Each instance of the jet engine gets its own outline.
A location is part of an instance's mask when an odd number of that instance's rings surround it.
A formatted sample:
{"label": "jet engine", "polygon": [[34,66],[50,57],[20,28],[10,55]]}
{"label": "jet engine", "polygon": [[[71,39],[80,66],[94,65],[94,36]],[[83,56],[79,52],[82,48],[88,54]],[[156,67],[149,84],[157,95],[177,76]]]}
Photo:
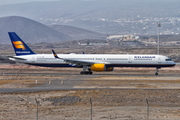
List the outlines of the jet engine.
{"label": "jet engine", "polygon": [[100,71],[98,72],[103,71],[113,71],[115,69],[112,67],[106,67],[105,64],[94,64],[90,66],[90,69],[93,71],[98,71],[96,72]]}

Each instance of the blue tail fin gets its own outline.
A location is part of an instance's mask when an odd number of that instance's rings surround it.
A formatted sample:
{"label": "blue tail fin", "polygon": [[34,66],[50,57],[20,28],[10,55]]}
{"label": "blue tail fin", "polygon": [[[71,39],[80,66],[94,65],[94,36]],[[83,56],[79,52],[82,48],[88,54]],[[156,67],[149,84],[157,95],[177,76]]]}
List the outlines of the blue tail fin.
{"label": "blue tail fin", "polygon": [[8,32],[10,38],[15,52],[16,56],[24,55],[28,55],[35,54],[21,39],[22,38],[18,38],[20,37],[14,32]]}

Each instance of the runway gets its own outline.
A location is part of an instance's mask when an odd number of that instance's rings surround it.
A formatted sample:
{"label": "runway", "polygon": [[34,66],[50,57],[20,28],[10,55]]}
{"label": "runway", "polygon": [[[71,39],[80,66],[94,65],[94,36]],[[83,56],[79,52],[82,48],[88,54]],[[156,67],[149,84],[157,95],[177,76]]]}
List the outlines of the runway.
{"label": "runway", "polygon": [[[88,90],[93,89],[91,90],[100,89],[179,89],[180,87],[179,83],[180,81],[180,75],[178,70],[171,71],[167,70],[163,70],[160,74],[161,75],[156,76],[153,74],[154,70],[153,69],[143,70],[134,70],[118,69],[112,72],[96,72],[92,75],[81,75],[78,73],[79,69],[66,69],[42,68],[36,68],[32,67],[27,69],[28,65],[24,68],[19,68],[13,67],[13,69],[11,68],[7,68],[1,69],[1,73],[0,80],[9,81],[13,81],[10,83],[6,84],[6,83],[0,86],[0,93],[13,93],[30,92],[47,91],[70,90]],[[15,82],[19,80],[19,83]]]}

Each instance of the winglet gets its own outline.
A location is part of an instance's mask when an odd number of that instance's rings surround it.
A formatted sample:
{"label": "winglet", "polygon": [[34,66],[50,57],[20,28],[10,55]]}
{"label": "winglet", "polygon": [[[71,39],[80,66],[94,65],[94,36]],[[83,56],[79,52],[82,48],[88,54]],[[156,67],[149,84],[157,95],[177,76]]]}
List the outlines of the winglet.
{"label": "winglet", "polygon": [[52,52],[55,58],[59,58],[55,51],[52,49]]}

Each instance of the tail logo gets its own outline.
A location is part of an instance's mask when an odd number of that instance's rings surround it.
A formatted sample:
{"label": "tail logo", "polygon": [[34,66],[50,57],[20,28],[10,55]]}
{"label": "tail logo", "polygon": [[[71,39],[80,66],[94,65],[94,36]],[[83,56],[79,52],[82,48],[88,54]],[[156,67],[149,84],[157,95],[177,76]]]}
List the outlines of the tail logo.
{"label": "tail logo", "polygon": [[54,54],[55,57],[57,57],[57,54]]}
{"label": "tail logo", "polygon": [[14,48],[25,50],[26,49],[22,41],[17,41],[13,42],[13,45],[16,47]]}

